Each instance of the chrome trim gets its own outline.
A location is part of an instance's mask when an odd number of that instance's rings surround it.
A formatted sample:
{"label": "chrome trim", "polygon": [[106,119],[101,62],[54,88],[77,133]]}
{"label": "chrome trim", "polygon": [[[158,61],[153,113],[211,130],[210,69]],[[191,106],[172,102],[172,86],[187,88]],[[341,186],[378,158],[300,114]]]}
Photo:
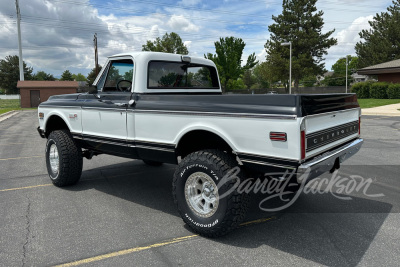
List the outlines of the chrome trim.
{"label": "chrome trim", "polygon": [[298,175],[297,176],[297,181],[302,184],[302,175],[306,173],[308,170],[310,171],[306,179],[309,180],[313,179],[326,172],[331,170],[334,166],[337,158],[340,162],[340,163],[349,158],[358,152],[361,147],[363,143],[363,139],[359,138],[349,143],[334,150],[325,153],[309,161],[305,162],[299,166],[297,171]]}
{"label": "chrome trim", "polygon": [[171,149],[156,147],[144,146],[140,145],[136,145],[136,148],[148,149],[153,150],[157,150],[166,152],[170,152],[175,153],[175,150]]}
{"label": "chrome trim", "polygon": [[126,107],[124,108],[110,108],[94,107],[86,107],[82,106],[82,109],[91,110],[100,110],[113,111],[122,112],[126,112]]}
{"label": "chrome trim", "polygon": [[97,143],[106,144],[116,145],[121,146],[127,146],[127,144],[125,143],[112,142],[110,141],[98,140],[89,138],[85,138],[84,136],[83,140],[85,141],[89,141]]}
{"label": "chrome trim", "polygon": [[313,117],[315,117],[322,116],[332,114],[342,113],[350,111],[358,110],[362,110],[361,109],[359,106],[358,108],[354,108],[341,110],[328,112],[324,113],[321,113],[310,115],[305,116],[308,118]]}
{"label": "chrome trim", "polygon": [[142,113],[157,114],[182,115],[199,116],[207,116],[230,117],[234,117],[253,118],[276,119],[280,119],[293,120],[297,119],[297,115],[288,115],[266,114],[261,114],[239,113],[233,113],[211,112],[203,112],[193,111],[195,112],[187,111],[178,111],[156,110],[150,110],[130,109],[127,111],[132,112]]}
{"label": "chrome trim", "polygon": [[290,166],[288,166],[276,164],[266,162],[262,162],[254,160],[240,159],[242,162],[245,162],[254,164],[270,166],[275,167],[287,169],[294,169],[292,170],[296,169],[296,167]]}
{"label": "chrome trim", "polygon": [[[334,142],[341,141],[343,141],[333,145],[332,144],[326,144],[325,146],[331,145],[331,146],[320,151],[316,152],[314,151],[320,149],[321,147],[315,149],[308,152],[306,150],[306,158],[301,162],[305,162],[306,160],[311,158],[319,154],[323,153],[332,149],[332,147],[336,147],[348,142],[354,138],[357,137],[359,137],[358,133],[353,133],[355,134],[346,137],[342,139],[340,139]],[[307,155],[307,154],[311,154],[312,155]],[[306,148],[307,150],[307,147]]]}
{"label": "chrome trim", "polygon": [[291,159],[281,158],[265,156],[256,154],[252,154],[239,152],[235,151],[235,152],[239,157],[242,156],[258,157],[261,158],[268,160],[268,159],[284,161],[296,163],[300,162],[299,161],[295,159]]}
{"label": "chrome trim", "polygon": [[68,108],[66,109],[72,108],[81,109],[81,106],[67,106],[51,105],[41,105],[38,107],[42,109],[43,108]]}

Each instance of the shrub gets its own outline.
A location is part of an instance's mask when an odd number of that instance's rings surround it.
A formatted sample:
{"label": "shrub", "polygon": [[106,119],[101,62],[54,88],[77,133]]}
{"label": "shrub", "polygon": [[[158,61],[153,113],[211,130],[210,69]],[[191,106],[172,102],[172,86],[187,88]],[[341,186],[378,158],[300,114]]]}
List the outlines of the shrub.
{"label": "shrub", "polygon": [[351,92],[356,93],[358,98],[362,99],[363,98],[369,98],[370,96],[370,91],[371,83],[369,82],[361,82],[354,84],[351,88]]}
{"label": "shrub", "polygon": [[387,92],[388,98],[391,99],[400,99],[400,84],[390,84],[388,87]]}
{"label": "shrub", "polygon": [[389,83],[383,82],[375,82],[377,83],[373,83],[370,88],[370,98],[379,99],[386,99],[388,98],[387,94],[387,90],[389,85]]}

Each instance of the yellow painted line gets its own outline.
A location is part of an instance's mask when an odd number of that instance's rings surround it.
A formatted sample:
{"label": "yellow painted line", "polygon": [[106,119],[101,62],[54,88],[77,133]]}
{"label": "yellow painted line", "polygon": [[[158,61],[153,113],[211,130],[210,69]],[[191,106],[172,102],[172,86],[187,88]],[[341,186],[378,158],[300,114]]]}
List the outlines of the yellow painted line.
{"label": "yellow painted line", "polygon": [[240,224],[240,226],[245,226],[249,225],[262,223],[276,218],[277,217],[270,217],[268,218],[258,219],[253,221],[245,222]]}
{"label": "yellow painted line", "polygon": [[166,241],[160,243],[156,243],[151,245],[141,247],[137,247],[123,250],[106,254],[101,255],[84,259],[72,262],[59,265],[55,266],[56,267],[63,267],[76,266],[84,264],[86,264],[98,261],[115,257],[133,253],[141,251],[164,246],[180,242],[191,239],[198,236],[199,235],[189,235],[191,236],[187,236],[176,238]]}
{"label": "yellow painted line", "polygon": [[30,186],[24,187],[14,188],[8,189],[4,189],[0,190],[0,192],[13,191],[27,189],[42,187],[54,185],[52,184],[44,184],[40,185]]}
{"label": "yellow painted line", "polygon": [[22,159],[37,158],[41,158],[44,156],[32,156],[28,157],[24,157],[8,158],[0,159],[0,161],[15,160]]}

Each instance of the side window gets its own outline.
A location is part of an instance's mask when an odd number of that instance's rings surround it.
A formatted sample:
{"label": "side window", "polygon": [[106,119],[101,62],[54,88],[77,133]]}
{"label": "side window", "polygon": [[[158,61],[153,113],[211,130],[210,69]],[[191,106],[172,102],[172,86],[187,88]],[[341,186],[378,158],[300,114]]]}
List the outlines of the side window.
{"label": "side window", "polygon": [[153,89],[165,89],[169,88],[190,89],[218,89],[219,86],[217,74],[215,68],[208,66],[178,62],[171,62],[153,61],[149,63],[148,74],[148,88]]}
{"label": "side window", "polygon": [[128,59],[119,60],[111,61],[109,67],[105,81],[103,92],[111,91],[115,91],[128,92],[132,87],[133,79],[133,75],[134,65],[132,60]]}

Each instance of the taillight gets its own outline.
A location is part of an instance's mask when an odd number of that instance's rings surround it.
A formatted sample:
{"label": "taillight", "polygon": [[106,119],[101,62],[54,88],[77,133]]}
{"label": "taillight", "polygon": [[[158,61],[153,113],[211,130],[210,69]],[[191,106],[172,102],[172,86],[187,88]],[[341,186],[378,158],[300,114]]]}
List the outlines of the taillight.
{"label": "taillight", "polygon": [[304,130],[302,131],[301,132],[301,160],[305,159],[306,155],[306,143],[305,130]]}
{"label": "taillight", "polygon": [[306,123],[305,118],[303,118],[300,125],[300,146],[301,160],[305,159],[306,155]]}
{"label": "taillight", "polygon": [[358,126],[358,133],[360,136],[361,132],[361,117],[359,117]]}

